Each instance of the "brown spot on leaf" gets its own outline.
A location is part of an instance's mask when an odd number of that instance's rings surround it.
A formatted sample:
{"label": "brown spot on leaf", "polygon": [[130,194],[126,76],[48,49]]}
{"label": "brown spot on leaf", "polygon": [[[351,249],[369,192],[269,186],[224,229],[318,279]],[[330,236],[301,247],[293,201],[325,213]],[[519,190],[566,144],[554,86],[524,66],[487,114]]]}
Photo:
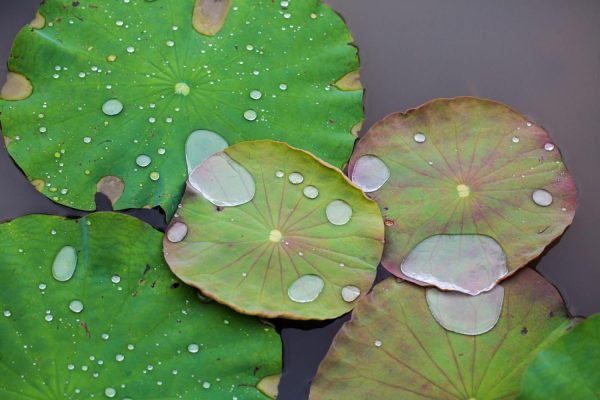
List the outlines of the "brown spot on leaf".
{"label": "brown spot on leaf", "polygon": [[40,179],[36,179],[36,180],[31,181],[31,183],[35,188],[38,192],[42,192],[44,188],[45,184],[45,182],[44,181]]}
{"label": "brown spot on leaf", "polygon": [[4,139],[4,144],[6,148],[8,147],[12,140],[9,138],[5,136],[3,137]]}
{"label": "brown spot on leaf", "polygon": [[113,205],[116,203],[123,193],[124,189],[124,184],[122,180],[118,177],[112,176],[105,176],[98,182],[97,187],[97,191],[107,196]]}
{"label": "brown spot on leaf", "polygon": [[393,220],[385,219],[384,223],[386,227],[387,226],[390,227],[395,225],[395,222]]}
{"label": "brown spot on leaf", "polygon": [[228,14],[231,3],[231,0],[197,0],[194,7],[192,21],[194,29],[203,35],[214,36],[222,27]]}
{"label": "brown spot on leaf", "polygon": [[361,129],[362,129],[364,121],[360,121],[360,122],[353,126],[351,130],[351,132],[354,136],[358,137],[359,134]]}
{"label": "brown spot on leaf", "polygon": [[270,375],[272,376],[267,376],[261,379],[258,383],[256,387],[258,390],[267,396],[272,399],[276,399],[278,395],[278,388],[280,380],[281,375]]}
{"label": "brown spot on leaf", "polygon": [[40,29],[44,28],[45,24],[45,19],[38,11],[35,16],[33,20],[29,23],[29,26],[34,29]]}
{"label": "brown spot on leaf", "polygon": [[349,73],[344,76],[337,81],[334,85],[339,89],[345,91],[362,90],[363,88],[362,84],[360,81],[360,72],[357,70]]}
{"label": "brown spot on leaf", "polygon": [[21,100],[26,98],[30,96],[33,90],[32,84],[24,75],[14,72],[8,72],[6,77],[6,81],[4,85],[0,91],[0,97],[5,100]]}
{"label": "brown spot on leaf", "polygon": [[91,335],[91,334],[88,327],[87,323],[85,321],[81,321],[80,324],[80,325],[85,331],[87,337],[90,337]]}

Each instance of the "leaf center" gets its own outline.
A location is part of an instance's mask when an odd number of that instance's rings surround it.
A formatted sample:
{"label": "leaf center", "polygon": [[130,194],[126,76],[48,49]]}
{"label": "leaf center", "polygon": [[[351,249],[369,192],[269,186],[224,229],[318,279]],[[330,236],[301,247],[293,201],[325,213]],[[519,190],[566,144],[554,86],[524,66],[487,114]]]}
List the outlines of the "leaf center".
{"label": "leaf center", "polygon": [[188,96],[190,92],[190,88],[189,85],[183,82],[180,82],[175,85],[174,93],[179,95]]}
{"label": "leaf center", "polygon": [[464,184],[460,184],[456,187],[458,194],[458,196],[462,198],[468,197],[470,194],[470,187]]}
{"label": "leaf center", "polygon": [[278,230],[275,229],[270,232],[269,239],[271,241],[277,243],[281,241],[283,236],[282,237],[282,233]]}

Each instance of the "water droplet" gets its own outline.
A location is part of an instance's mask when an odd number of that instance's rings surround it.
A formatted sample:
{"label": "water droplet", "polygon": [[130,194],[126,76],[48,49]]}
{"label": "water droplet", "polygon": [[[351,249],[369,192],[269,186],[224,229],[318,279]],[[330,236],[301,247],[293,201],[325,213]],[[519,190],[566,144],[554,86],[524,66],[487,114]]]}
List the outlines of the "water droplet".
{"label": "water droplet", "polygon": [[293,301],[299,303],[307,303],[316,300],[324,288],[324,282],[322,278],[316,275],[304,275],[293,282],[288,289],[288,297]]}
{"label": "water droplet", "polygon": [[188,353],[195,354],[199,352],[199,345],[195,343],[192,343],[187,346]]}
{"label": "water droplet", "polygon": [[285,175],[283,171],[278,170],[277,172],[276,170],[275,176],[278,178],[283,178]]}
{"label": "water droplet", "polygon": [[329,222],[334,225],[338,225],[338,226],[347,224],[350,220],[353,212],[351,207],[345,202],[341,200],[333,200],[326,208],[326,215]]}
{"label": "water droplet", "polygon": [[135,346],[132,344],[128,344],[127,347],[127,349],[131,351],[134,350]]}
{"label": "water droplet", "polygon": [[288,177],[289,182],[295,185],[302,183],[304,180],[304,178],[302,174],[295,172],[293,173],[291,173]]}
{"label": "water droplet", "polygon": [[5,317],[9,317],[13,315],[12,314],[10,310],[4,310],[3,314]]}
{"label": "water droplet", "polygon": [[211,386],[212,385],[208,382],[204,382],[203,381],[202,386],[205,389],[209,389]]}
{"label": "water droplet", "polygon": [[354,165],[352,173],[352,182],[354,183],[365,192],[368,193],[373,192],[379,189],[386,183],[390,176],[390,171],[384,162],[378,157],[370,155],[366,155],[359,158]]}
{"label": "water droplet", "polygon": [[288,88],[287,84],[283,83],[279,85],[279,89],[283,91],[286,91]]}
{"label": "water droplet", "polygon": [[107,387],[104,392],[105,396],[109,398],[114,398],[116,395],[116,391],[115,389],[111,387]]}
{"label": "water droplet", "polygon": [[479,335],[489,331],[496,325],[501,313],[504,295],[504,289],[499,284],[490,291],[474,296],[454,291],[441,291],[435,288],[427,288],[426,293],[427,304],[433,316],[439,324],[447,330],[461,334],[468,335]]}
{"label": "water droplet", "polygon": [[257,112],[254,110],[248,109],[250,110],[246,110],[243,115],[246,120],[251,121],[255,121],[257,118]]}
{"label": "water droplet", "polygon": [[553,151],[555,149],[555,145],[553,143],[547,142],[549,143],[545,143],[544,148],[547,151]]}
{"label": "water droplet", "polygon": [[83,138],[83,142],[87,144],[91,143],[92,139],[91,137],[87,136]]}
{"label": "water droplet", "polygon": [[158,181],[160,178],[160,174],[157,172],[155,171],[151,173],[150,176],[149,176],[152,181]]}
{"label": "water droplet", "polygon": [[124,361],[125,356],[122,354],[118,354],[115,356],[115,360],[118,362],[120,362]]}
{"label": "water droplet", "polygon": [[132,46],[130,46],[126,48],[126,51],[131,54],[135,52],[135,48]]}
{"label": "water droplet", "polygon": [[103,113],[109,116],[115,116],[121,113],[123,109],[123,104],[117,99],[111,99],[109,100],[108,100],[103,104],[102,109]]}
{"label": "water droplet", "polygon": [[192,172],[189,177],[189,184],[206,199],[216,206],[238,206],[249,202],[254,198],[255,192],[255,183],[251,174],[242,166],[229,157],[227,154],[221,152],[211,156]]}
{"label": "water droplet", "polygon": [[111,278],[111,282],[115,284],[116,284],[120,283],[121,279],[121,277],[120,276],[115,274]]}
{"label": "water droplet", "polygon": [[520,138],[517,136],[513,136],[512,138],[512,142],[514,143],[518,143],[520,142]]}
{"label": "water droplet", "polygon": [[550,206],[553,202],[553,197],[551,193],[547,191],[542,189],[539,189],[534,191],[532,195],[532,199],[537,205],[542,207],[546,207]]}
{"label": "water droplet", "polygon": [[533,126],[531,125],[533,124],[529,122],[528,121],[526,125],[529,127]]}
{"label": "water droplet", "polygon": [[40,133],[45,133],[47,132],[47,128],[45,127],[40,127],[39,130]]}
{"label": "water droplet", "polygon": [[249,52],[250,51],[254,50],[254,46],[252,44],[248,44],[247,46],[246,44],[246,48]]}
{"label": "water droplet", "polygon": [[310,199],[314,199],[318,197],[319,193],[318,189],[316,187],[312,186],[309,185],[309,186],[304,187],[303,192],[304,196],[305,196]]}
{"label": "water droplet", "polygon": [[166,236],[168,241],[172,243],[178,243],[185,239],[187,235],[188,231],[188,226],[184,223],[177,221],[168,229]]}
{"label": "water droplet", "polygon": [[108,340],[110,337],[111,336],[107,333],[103,333],[102,332],[101,337],[104,340]]}
{"label": "water droplet", "polygon": [[415,142],[420,143],[424,143],[426,140],[426,136],[421,132],[416,132],[413,137]]}
{"label": "water droplet", "polygon": [[375,347],[379,347],[378,348],[382,346],[382,341],[380,340],[375,340],[374,343]]}
{"label": "water droplet", "polygon": [[212,155],[223,150],[229,146],[226,140],[218,134],[214,132],[206,130],[196,130],[190,134],[186,142],[185,148],[187,167],[188,165],[188,174],[190,173],[198,166]]}
{"label": "water droplet", "polygon": [[75,365],[71,363],[72,364],[68,364],[67,367],[67,368],[69,371],[73,371],[75,369]]}
{"label": "water droplet", "polygon": [[283,16],[286,20],[287,19],[291,18],[291,13],[284,13]]}
{"label": "water droplet", "polygon": [[48,286],[44,283],[40,283],[38,286],[39,289],[41,290],[45,290],[47,287]]}
{"label": "water droplet", "polygon": [[69,308],[72,312],[76,313],[80,313],[83,311],[84,307],[83,303],[79,300],[72,300],[69,304]]}
{"label": "water droplet", "polygon": [[151,164],[152,160],[148,155],[142,154],[136,157],[136,164],[141,167],[145,167],[144,168]]}
{"label": "water droplet", "polygon": [[51,314],[46,314],[44,317],[45,321],[49,322],[53,321],[53,315]]}
{"label": "water droplet", "polygon": [[156,118],[154,117],[149,117],[148,120],[149,123],[154,124],[156,122]]}
{"label": "water droplet", "polygon": [[359,288],[355,286],[351,285],[349,285],[342,288],[341,295],[344,301],[349,302],[349,303],[354,301],[359,297],[361,292]]}
{"label": "water droplet", "polygon": [[81,78],[85,78],[86,77],[86,73],[85,72],[81,72],[77,75]]}
{"label": "water droplet", "polygon": [[258,90],[254,90],[250,92],[250,97],[255,100],[258,100],[262,98],[262,93]]}
{"label": "water droplet", "polygon": [[52,274],[54,278],[58,281],[65,282],[71,279],[75,271],[77,264],[77,252],[73,247],[69,246],[64,246],[57,254],[54,260],[52,268]]}
{"label": "water droplet", "polygon": [[188,96],[190,92],[190,88],[188,84],[183,82],[180,82],[176,84],[174,89],[174,93],[179,95]]}
{"label": "water droplet", "polygon": [[173,47],[175,44],[175,42],[171,40],[167,40],[169,41],[166,41],[166,45],[169,47]]}
{"label": "water droplet", "polygon": [[273,231],[272,229],[269,235],[269,240],[276,243],[281,241],[282,239],[282,233],[278,230],[274,229]]}
{"label": "water droplet", "polygon": [[436,286],[444,290],[455,290],[472,295],[476,295],[480,293],[491,289],[501,277],[507,275],[506,257],[500,245],[490,237],[482,235],[434,235],[417,244],[401,264],[401,271],[407,276],[413,279]]}

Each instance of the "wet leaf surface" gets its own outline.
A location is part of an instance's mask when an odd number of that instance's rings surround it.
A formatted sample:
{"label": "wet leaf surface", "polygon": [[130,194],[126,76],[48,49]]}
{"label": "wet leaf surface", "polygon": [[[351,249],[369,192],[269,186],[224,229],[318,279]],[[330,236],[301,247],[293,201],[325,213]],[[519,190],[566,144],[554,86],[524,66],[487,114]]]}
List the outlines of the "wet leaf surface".
{"label": "wet leaf surface", "polygon": [[[452,99],[438,99],[405,113],[393,114],[374,125],[358,144],[349,165],[349,174],[359,186],[370,188],[386,183],[369,194],[380,206],[386,222],[386,244],[382,264],[393,274],[418,283],[423,281],[403,272],[401,265],[417,244],[434,235],[482,235],[494,239],[505,253],[507,274],[497,274],[489,283],[510,275],[540,254],[546,246],[561,234],[573,219],[576,205],[576,190],[574,182],[563,163],[558,148],[542,128],[531,123],[520,114],[499,103],[475,98],[464,97]],[[465,265],[448,264],[448,268],[464,268]],[[372,157],[376,157],[384,164],[373,162]],[[428,282],[440,287],[440,282]],[[466,293],[478,292],[467,288]]]}
{"label": "wet leaf surface", "polygon": [[311,151],[338,167],[347,161],[355,138],[350,130],[362,120],[362,88],[358,85],[336,87],[336,82],[359,68],[356,48],[350,45],[352,39],[342,19],[322,2],[298,0],[285,5],[267,0],[221,2],[200,0],[158,1],[129,0],[86,2],[46,0],[35,23],[22,29],[16,38],[9,62],[9,81],[2,91],[0,118],[11,156],[43,193],[56,202],[75,208],[93,210],[96,187],[104,177],[115,177],[123,182],[123,191],[114,199],[115,209],[161,205],[170,217],[179,201],[187,173],[184,146],[189,135],[196,130],[209,130],[222,136],[230,144],[245,140],[274,138]]}
{"label": "wet leaf surface", "polygon": [[356,306],[351,320],[342,327],[320,367],[311,389],[311,399],[318,400],[347,398],[368,399],[375,393],[382,399],[474,399],[483,400],[517,398],[523,372],[536,353],[565,333],[569,321],[563,302],[556,289],[531,269],[525,269],[502,284],[505,290],[505,298],[499,322],[490,332],[477,336],[469,336],[448,332],[433,319],[427,305],[425,289],[406,282],[398,283],[392,276],[380,284]]}
{"label": "wet leaf surface", "polygon": [[383,223],[378,207],[346,179],[340,171],[321,162],[312,155],[279,142],[259,141],[236,144],[209,158],[192,173],[181,206],[167,231],[164,246],[165,257],[173,271],[184,281],[201,289],[203,293],[241,312],[260,316],[299,319],[327,319],[336,317],[352,309],[356,300],[368,291],[375,277],[383,246]]}
{"label": "wet leaf surface", "polygon": [[242,316],[216,303],[202,304],[194,291],[175,278],[164,263],[160,249],[161,234],[139,220],[119,214],[98,213],[78,220],[70,220],[46,216],[27,216],[0,226],[3,243],[0,252],[0,268],[4,277],[0,293],[0,304],[3,314],[0,318],[0,370],[0,397],[7,400],[88,398],[173,399],[267,399],[255,388],[261,378],[280,373],[281,343],[275,331],[253,318]]}

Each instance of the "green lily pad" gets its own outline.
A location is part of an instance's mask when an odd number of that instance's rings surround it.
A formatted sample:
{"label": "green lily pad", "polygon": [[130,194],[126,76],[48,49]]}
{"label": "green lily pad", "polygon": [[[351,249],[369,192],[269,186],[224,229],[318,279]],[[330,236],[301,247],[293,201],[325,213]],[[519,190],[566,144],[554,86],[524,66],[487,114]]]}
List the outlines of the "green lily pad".
{"label": "green lily pad", "polygon": [[477,336],[468,336],[449,332],[439,325],[431,315],[427,305],[425,289],[405,282],[398,282],[392,277],[378,285],[354,310],[352,319],[342,327],[320,367],[311,389],[311,400],[351,398],[412,399],[464,399],[491,400],[516,398],[519,392],[521,377],[529,363],[539,351],[563,335],[570,323],[562,300],[556,289],[531,269],[525,269],[504,283],[505,299],[499,323],[491,331]]}
{"label": "green lily pad", "polygon": [[83,1],[45,0],[39,11],[38,18],[18,34],[9,61],[10,73],[0,101],[0,119],[9,152],[35,186],[54,201],[78,209],[93,210],[95,191],[102,191],[113,201],[115,209],[161,205],[171,217],[180,199],[187,173],[185,149],[186,140],[192,132],[208,130],[219,135],[231,144],[246,140],[277,139],[310,151],[336,166],[347,163],[355,138],[351,131],[363,120],[362,88],[358,79],[359,60],[350,33],[341,18],[322,2],[307,0],[284,2],[265,0],[183,0],[173,1],[113,0]]}
{"label": "green lily pad", "polygon": [[383,248],[383,223],[379,209],[337,169],[317,159],[310,154],[279,142],[257,141],[240,143],[213,155],[191,173],[183,200],[167,231],[164,242],[165,258],[175,274],[185,282],[200,289],[206,295],[245,314],[296,319],[329,319],[350,311],[358,298],[367,293],[373,281]]}
{"label": "green lily pad", "polygon": [[539,353],[530,365],[523,376],[520,399],[527,400],[545,399],[568,400],[572,399],[583,400],[595,400],[600,398],[600,313],[591,317],[574,327],[572,331],[558,340],[546,349]]}
{"label": "green lily pad", "polygon": [[[539,255],[548,244],[562,234],[573,218],[576,206],[576,190],[574,182],[563,162],[558,148],[543,129],[504,105],[492,101],[466,97],[451,99],[438,99],[405,113],[394,114],[375,124],[357,145],[349,165],[349,174],[357,185],[363,188],[381,207],[386,227],[386,243],[382,263],[392,274],[419,283],[476,294],[489,289],[498,281],[507,277]],[[447,262],[426,262],[435,259]]]}
{"label": "green lily pad", "polygon": [[0,318],[0,398],[10,400],[35,399],[109,398],[128,399],[266,399],[256,388],[262,378],[280,373],[281,345],[277,332],[254,319],[240,315],[216,303],[201,304],[194,290],[180,283],[164,263],[160,250],[161,234],[135,218],[111,213],[98,213],[76,221],[46,216],[27,216],[0,226],[3,245],[0,251],[0,269],[4,278],[0,292],[0,304],[3,314]]}

